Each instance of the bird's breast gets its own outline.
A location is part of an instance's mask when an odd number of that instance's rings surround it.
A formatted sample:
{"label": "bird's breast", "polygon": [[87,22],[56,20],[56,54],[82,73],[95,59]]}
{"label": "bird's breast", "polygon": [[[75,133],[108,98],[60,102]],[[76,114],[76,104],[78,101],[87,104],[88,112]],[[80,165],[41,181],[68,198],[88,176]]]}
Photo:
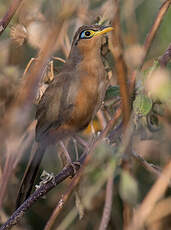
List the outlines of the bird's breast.
{"label": "bird's breast", "polygon": [[98,69],[95,71],[94,67],[92,72],[91,69],[89,65],[88,71],[82,71],[80,74],[81,78],[79,78],[79,86],[77,91],[75,95],[75,99],[74,108],[72,113],[72,117],[71,121],[74,126],[75,124],[75,127],[79,127],[80,130],[85,128],[85,127],[92,119],[99,108],[103,99],[102,96],[103,95],[102,90],[104,90],[104,85],[105,83],[102,75],[104,75],[105,74],[103,68],[100,67],[101,71]]}

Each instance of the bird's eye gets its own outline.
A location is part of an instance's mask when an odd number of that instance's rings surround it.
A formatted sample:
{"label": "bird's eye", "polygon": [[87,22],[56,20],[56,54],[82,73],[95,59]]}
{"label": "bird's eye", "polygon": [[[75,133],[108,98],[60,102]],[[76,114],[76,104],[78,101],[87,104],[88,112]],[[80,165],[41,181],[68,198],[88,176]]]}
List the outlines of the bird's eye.
{"label": "bird's eye", "polygon": [[90,36],[91,32],[90,34],[90,31],[85,31],[85,35],[88,36]]}
{"label": "bird's eye", "polygon": [[80,35],[81,40],[82,39],[86,39],[90,38],[94,35],[95,31],[91,30],[87,30],[83,31]]}

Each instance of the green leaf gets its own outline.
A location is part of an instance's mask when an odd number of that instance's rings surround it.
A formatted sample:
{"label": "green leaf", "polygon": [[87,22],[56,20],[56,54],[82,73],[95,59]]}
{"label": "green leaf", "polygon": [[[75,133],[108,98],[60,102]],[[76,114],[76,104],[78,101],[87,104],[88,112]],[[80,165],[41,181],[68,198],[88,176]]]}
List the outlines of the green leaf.
{"label": "green leaf", "polygon": [[135,205],[137,203],[138,197],[138,185],[136,181],[128,172],[124,171],[122,171],[121,176],[119,187],[119,192],[122,199],[127,202],[133,205]]}
{"label": "green leaf", "polygon": [[108,100],[118,96],[120,96],[120,91],[119,86],[109,86],[106,92],[105,99],[106,100]]}
{"label": "green leaf", "polygon": [[138,94],[140,95],[137,95],[133,103],[133,108],[134,112],[138,115],[145,116],[151,111],[152,107],[152,100],[150,98],[143,94]]}

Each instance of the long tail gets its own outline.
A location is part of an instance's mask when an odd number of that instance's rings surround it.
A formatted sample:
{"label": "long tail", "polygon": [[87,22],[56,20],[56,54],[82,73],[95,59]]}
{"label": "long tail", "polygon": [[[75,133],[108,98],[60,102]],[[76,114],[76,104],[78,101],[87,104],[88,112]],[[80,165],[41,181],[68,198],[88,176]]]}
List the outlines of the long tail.
{"label": "long tail", "polygon": [[42,159],[46,149],[45,145],[38,144],[37,148],[32,155],[32,156],[25,171],[18,193],[17,199],[16,202],[16,208],[18,208],[29,196],[33,187],[36,176],[37,173]]}

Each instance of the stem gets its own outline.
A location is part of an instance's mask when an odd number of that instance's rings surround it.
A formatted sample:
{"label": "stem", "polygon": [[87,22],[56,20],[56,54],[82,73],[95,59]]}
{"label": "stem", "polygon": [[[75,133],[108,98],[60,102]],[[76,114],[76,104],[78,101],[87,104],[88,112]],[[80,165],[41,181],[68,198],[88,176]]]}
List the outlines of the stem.
{"label": "stem", "polygon": [[22,2],[24,0],[13,0],[11,5],[6,13],[0,22],[0,35],[2,34],[10,22],[15,13],[19,6]]}

